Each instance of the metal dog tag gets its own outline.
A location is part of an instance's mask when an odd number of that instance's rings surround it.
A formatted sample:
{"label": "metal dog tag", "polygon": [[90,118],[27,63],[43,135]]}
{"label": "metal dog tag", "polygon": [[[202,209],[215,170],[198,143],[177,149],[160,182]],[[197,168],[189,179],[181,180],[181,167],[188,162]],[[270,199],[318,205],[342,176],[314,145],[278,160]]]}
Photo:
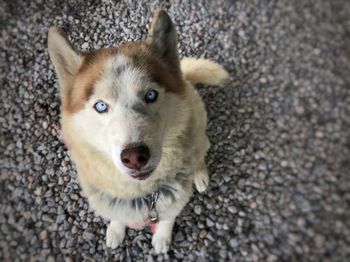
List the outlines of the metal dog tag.
{"label": "metal dog tag", "polygon": [[159,193],[159,191],[157,191],[153,193],[151,197],[151,202],[149,214],[149,218],[152,224],[153,223],[157,223],[158,221],[158,214],[156,210],[156,203],[158,199]]}
{"label": "metal dog tag", "polygon": [[150,210],[149,214],[149,218],[152,224],[153,223],[157,223],[158,221],[158,213],[154,210]]}

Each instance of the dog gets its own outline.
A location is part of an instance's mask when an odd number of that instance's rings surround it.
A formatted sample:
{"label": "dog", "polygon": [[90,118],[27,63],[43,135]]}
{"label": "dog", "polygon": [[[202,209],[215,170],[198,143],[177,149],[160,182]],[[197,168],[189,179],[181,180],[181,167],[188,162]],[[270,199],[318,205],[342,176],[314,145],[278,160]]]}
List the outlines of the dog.
{"label": "dog", "polygon": [[204,104],[194,86],[197,82],[209,85],[221,85],[228,77],[228,73],[217,63],[204,59],[185,58],[180,61],[178,54],[176,30],[168,14],[163,10],[157,10],[154,16],[147,39],[139,42],[127,43],[117,47],[105,48],[89,52],[82,52],[75,48],[61,30],[56,27],[51,27],[48,36],[48,51],[58,77],[61,100],[61,119],[62,137],[76,166],[80,185],[90,204],[96,212],[110,220],[106,233],[106,247],[115,248],[123,242],[127,226],[138,230],[150,225],[153,233],[152,244],[156,253],[167,253],[171,240],[172,231],[175,220],[193,193],[193,183],[199,192],[203,192],[207,187],[209,178],[205,162],[205,156],[209,146],[206,130],[207,118]]}

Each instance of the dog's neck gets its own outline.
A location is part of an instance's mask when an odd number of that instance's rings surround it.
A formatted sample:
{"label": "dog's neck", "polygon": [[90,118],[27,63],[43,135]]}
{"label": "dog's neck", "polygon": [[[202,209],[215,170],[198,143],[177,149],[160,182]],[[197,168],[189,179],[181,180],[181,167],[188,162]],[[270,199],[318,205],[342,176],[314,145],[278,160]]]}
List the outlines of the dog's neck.
{"label": "dog's neck", "polygon": [[92,191],[106,204],[111,208],[115,208],[118,206],[123,206],[123,208],[127,208],[136,210],[147,209],[151,210],[151,205],[152,201],[156,201],[153,196],[156,194],[158,194],[164,197],[170,198],[173,202],[175,199],[175,193],[173,188],[167,186],[163,186],[159,188],[155,191],[139,197],[133,198],[122,198],[110,196],[109,194],[101,191],[95,187],[91,186]]}
{"label": "dog's neck", "polygon": [[157,200],[155,201],[166,202],[169,204],[173,203],[177,198],[177,196],[183,188],[183,184],[188,183],[191,177],[187,174],[181,173],[177,173],[173,179],[166,181],[158,181],[159,184],[155,190],[139,197],[129,198],[124,198],[116,197],[112,196],[107,193],[100,190],[92,185],[89,185],[89,190],[93,193],[94,197],[97,197],[111,208],[116,208],[120,207],[127,208],[135,210],[150,209],[151,203],[154,199],[153,197],[156,192],[157,194]]}

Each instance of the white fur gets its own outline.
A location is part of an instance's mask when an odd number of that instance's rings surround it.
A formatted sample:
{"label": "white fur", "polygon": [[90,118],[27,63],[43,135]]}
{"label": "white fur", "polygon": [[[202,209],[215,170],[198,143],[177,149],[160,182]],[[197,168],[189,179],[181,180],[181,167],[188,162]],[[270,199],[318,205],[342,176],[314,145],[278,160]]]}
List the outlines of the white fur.
{"label": "white fur", "polygon": [[[162,94],[163,103],[160,110],[156,125],[165,125],[166,134],[156,134],[152,123],[148,128],[142,117],[134,116],[124,108],[129,102],[124,100],[132,101],[131,94],[122,94],[117,96],[109,95],[111,91],[106,91],[114,81],[108,80],[108,75],[96,85],[96,91],[83,110],[72,116],[64,115],[62,121],[64,132],[68,133],[73,142],[72,155],[77,165],[79,177],[82,187],[89,199],[90,204],[102,215],[112,220],[107,232],[107,246],[116,247],[124,237],[123,230],[124,226],[141,223],[148,217],[148,208],[143,209],[139,213],[128,208],[116,210],[107,205],[98,195],[91,190],[92,185],[114,197],[126,198],[131,197],[138,197],[154,191],[157,180],[164,178],[181,170],[185,170],[193,174],[193,179],[184,187],[176,181],[171,181],[171,185],[177,189],[174,202],[160,198],[157,202],[156,208],[160,217],[157,232],[154,236],[152,242],[156,252],[167,252],[170,242],[172,227],[176,217],[188,201],[192,193],[192,180],[195,183],[197,190],[201,192],[206,189],[208,182],[208,176],[204,162],[204,158],[209,145],[205,132],[206,126],[206,116],[204,105],[193,85],[187,84],[185,98],[179,99],[176,95]],[[123,144],[133,142],[137,139],[146,139],[152,147],[159,145],[151,140],[153,136],[156,141],[163,137],[161,155],[161,159],[151,177],[144,181],[137,181],[128,176],[124,169],[119,166],[113,156],[118,156]],[[94,102],[97,98],[106,100],[112,107],[108,114],[98,114],[92,108]],[[120,84],[136,84],[139,77],[135,76]],[[142,128],[136,133],[132,133],[132,128]],[[89,174],[94,173],[93,179]],[[180,137],[183,142],[178,142]],[[95,176],[101,178],[96,180]]]}
{"label": "white fur", "polygon": [[[150,147],[152,157],[145,168],[145,170],[154,169],[160,161],[161,153],[161,145],[159,142],[164,135],[162,134],[163,128],[160,121],[149,121],[143,115],[135,113],[132,107],[137,103],[141,103],[140,99],[150,87],[151,83],[145,86],[147,77],[141,72],[132,66],[128,58],[122,55],[119,55],[107,61],[106,69],[100,80],[95,85],[95,92],[88,100],[83,110],[81,110],[73,116],[76,130],[79,130],[79,134],[95,148],[109,156],[113,161],[119,171],[127,176],[130,170],[122,164],[120,157],[121,151],[129,144],[144,142]],[[109,106],[109,112],[100,114],[93,109],[95,103],[100,100],[106,102]],[[152,85],[152,88],[159,90],[159,99],[162,99],[165,95],[162,88]],[[116,78],[117,68],[123,66],[126,68]],[[150,113],[155,110],[148,106]]]}
{"label": "white fur", "polygon": [[122,242],[124,240],[125,234],[126,225],[119,222],[120,221],[114,220],[113,221],[112,220],[107,228],[106,235],[106,243],[107,247],[113,248],[113,249],[119,246]]}
{"label": "white fur", "polygon": [[[84,109],[73,115],[63,114],[62,119],[63,132],[69,136],[72,143],[71,153],[76,163],[82,188],[89,199],[90,204],[102,215],[112,221],[107,230],[107,245],[113,248],[120,244],[124,237],[125,226],[140,223],[147,219],[149,210],[145,208],[137,212],[128,208],[123,208],[116,210],[107,205],[92,189],[93,186],[113,197],[128,198],[139,197],[156,190],[156,181],[164,179],[177,189],[174,202],[160,198],[156,205],[160,220],[157,231],[153,238],[152,242],[156,252],[167,252],[170,242],[172,227],[176,217],[188,201],[192,193],[192,183],[194,182],[198,191],[202,192],[206,189],[208,182],[208,177],[204,161],[205,154],[209,147],[209,143],[205,133],[206,125],[206,115],[203,102],[197,92],[192,85],[187,84],[185,96],[181,99],[175,95],[163,93],[160,97],[160,105],[152,110],[159,111],[155,123],[149,124],[145,118],[135,115],[128,111],[127,105],[133,101],[132,94],[120,91],[117,95],[113,95],[112,83],[117,83],[109,78],[108,73],[96,85],[95,92],[86,105]],[[154,173],[145,181],[140,181],[130,178],[114,157],[118,157],[122,146],[126,143],[138,141],[137,139],[147,140],[153,152],[161,152],[161,158]],[[179,169],[194,174],[185,187],[176,181],[169,180],[169,175],[176,173]],[[111,111],[105,114],[97,114],[92,107],[96,99],[102,99],[111,105]],[[126,81],[119,83],[128,85],[137,84],[139,77],[133,76]],[[156,133],[155,126],[164,126],[158,131],[167,133]],[[135,128],[140,130],[133,133]],[[130,90],[137,91],[129,86]]]}
{"label": "white fur", "polygon": [[[141,224],[150,217],[149,206],[143,206],[137,209],[110,199],[130,199],[142,197],[156,191],[162,186],[171,187],[171,197],[165,193],[160,194],[155,206],[159,220],[152,242],[156,253],[167,253],[171,240],[172,229],[176,218],[191,197],[193,182],[199,192],[203,192],[207,187],[209,180],[204,158],[209,146],[206,130],[207,117],[203,102],[192,84],[201,83],[212,85],[222,84],[228,77],[227,72],[217,63],[203,59],[184,58],[181,62],[181,68],[186,85],[184,93],[180,95],[170,92],[165,92],[166,88],[154,82],[140,69],[134,67],[130,58],[118,52],[99,56],[96,63],[85,60],[85,55],[74,48],[58,28],[52,27],[49,32],[48,49],[60,82],[62,101],[62,134],[69,146],[71,155],[76,165],[81,187],[90,204],[97,212],[111,221],[106,233],[107,247],[116,248],[125,238],[125,228],[134,224]],[[149,37],[146,42],[161,55],[168,67],[177,66],[176,33],[168,15],[163,11],[157,11],[152,24]],[[121,163],[120,156],[123,149],[130,144],[144,142],[150,149],[151,157],[143,171],[154,170],[149,178],[143,181],[130,178],[131,171]],[[95,81],[92,94],[81,108],[72,110],[69,106],[68,100],[77,86],[74,84],[81,84],[84,80]],[[157,102],[145,105],[143,98],[148,89],[156,89],[159,93]],[[101,99],[110,106],[108,112],[100,114],[94,110],[94,104]],[[81,64],[91,66],[85,75],[79,75]]]}
{"label": "white fur", "polygon": [[184,73],[184,77],[193,84],[201,83],[209,85],[222,85],[227,80],[229,76],[226,70],[220,65],[210,60],[206,59],[184,58],[181,62],[181,69]]}
{"label": "white fur", "polygon": [[167,253],[170,245],[172,231],[175,220],[176,219],[173,219],[169,220],[164,220],[160,221],[157,225],[157,230],[152,239],[152,244],[157,254],[162,253]]}
{"label": "white fur", "polygon": [[[142,72],[134,67],[126,56],[117,55],[106,61],[102,76],[95,84],[94,91],[82,109],[73,113],[63,110],[61,122],[63,136],[68,141],[71,155],[76,165],[81,187],[90,204],[98,213],[111,220],[106,236],[107,246],[115,248],[124,240],[126,226],[143,223],[149,216],[149,208],[132,209],[128,206],[112,205],[101,196],[101,192],[112,198],[128,199],[141,197],[156,191],[160,185],[169,185],[173,190],[173,199],[161,194],[155,205],[159,216],[158,227],[152,241],[156,253],[167,252],[170,244],[171,234],[175,219],[192,196],[192,186],[194,182],[198,191],[203,192],[207,187],[209,180],[204,160],[205,155],[209,147],[209,142],[205,132],[207,119],[204,104],[192,84],[199,82],[209,84],[221,84],[228,76],[227,72],[216,63],[206,60],[184,59],[181,66],[186,83],[184,95],[177,95],[167,91],[153,82]],[[63,96],[68,93],[73,75],[78,69],[81,63],[81,55],[71,47],[68,41],[56,28],[50,30],[49,39],[49,52],[58,73]],[[145,142],[151,150],[151,158],[145,168],[154,169],[152,175],[143,182],[130,177],[130,171],[120,162],[120,153],[127,144]],[[157,103],[145,105],[141,102],[146,91],[151,88],[159,91]],[[98,114],[93,107],[98,100],[102,100],[109,105],[109,112]],[[182,172],[186,178],[182,180],[175,176]],[[123,66],[123,70],[117,69]]]}
{"label": "white fur", "polygon": [[[203,172],[204,157],[209,145],[205,134],[206,118],[204,106],[197,92],[192,86],[188,84],[184,100],[179,100],[173,95],[164,95],[167,100],[164,105],[176,112],[171,115],[168,110],[162,109],[169,117],[171,126],[164,137],[162,149],[162,157],[154,173],[146,181],[138,181],[123,175],[121,170],[115,168],[111,157],[106,150],[105,154],[98,153],[95,148],[102,148],[114,142],[105,140],[109,137],[103,133],[105,129],[111,129],[115,123],[116,130],[124,128],[124,123],[116,121],[112,124],[106,120],[104,115],[100,115],[90,109],[92,103],[88,103],[85,109],[75,115],[63,117],[63,131],[71,137],[73,145],[71,151],[77,165],[79,177],[82,187],[89,199],[90,204],[102,215],[121,224],[128,225],[140,223],[148,217],[148,208],[140,212],[135,212],[129,209],[115,210],[106,205],[91,189],[92,185],[114,197],[138,197],[154,191],[156,181],[182,170],[194,174],[192,180],[184,187],[176,181],[171,181],[171,185],[177,189],[174,202],[170,202],[166,199],[160,198],[157,202],[156,208],[159,213],[160,220],[173,221],[188,201],[192,193],[192,184],[194,180],[199,191],[205,190],[208,181],[207,174]],[[172,227],[160,226],[154,237],[153,243],[157,252],[167,251],[169,246]],[[121,235],[111,232],[113,225],[108,231],[108,245],[113,246],[120,242]],[[178,137],[182,135],[183,142],[179,143]],[[88,174],[94,172],[93,179]],[[95,139],[87,139],[90,135]],[[168,118],[160,118],[159,121],[163,120]],[[95,176],[101,179],[94,180]],[[198,165],[201,169],[196,171]]]}

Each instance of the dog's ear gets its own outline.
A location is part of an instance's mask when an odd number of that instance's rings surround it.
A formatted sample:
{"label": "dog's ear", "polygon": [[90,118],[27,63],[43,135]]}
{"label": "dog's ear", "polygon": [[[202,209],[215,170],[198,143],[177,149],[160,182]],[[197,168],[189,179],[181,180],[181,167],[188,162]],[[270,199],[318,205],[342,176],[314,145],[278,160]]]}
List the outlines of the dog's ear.
{"label": "dog's ear", "polygon": [[71,87],[74,76],[77,72],[83,61],[83,57],[81,53],[70,43],[68,39],[65,35],[59,28],[55,27],[51,27],[48,34],[48,51],[51,59],[54,65],[56,72],[58,76],[60,87],[62,92]]}
{"label": "dog's ear", "polygon": [[167,13],[163,10],[157,10],[154,15],[152,23],[147,41],[160,55],[163,60],[170,65],[173,70],[177,73],[181,73],[179,62],[177,44],[177,34],[173,24],[170,18]]}

